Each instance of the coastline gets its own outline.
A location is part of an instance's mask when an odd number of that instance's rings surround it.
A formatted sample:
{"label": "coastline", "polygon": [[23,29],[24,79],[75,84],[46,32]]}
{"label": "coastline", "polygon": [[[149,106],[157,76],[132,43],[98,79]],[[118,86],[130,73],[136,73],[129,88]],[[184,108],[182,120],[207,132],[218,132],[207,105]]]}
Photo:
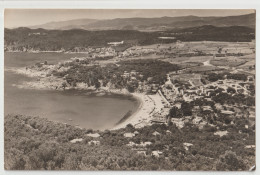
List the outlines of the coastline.
{"label": "coastline", "polygon": [[[158,99],[159,95],[158,94],[154,95],[148,95],[140,93],[134,92],[136,93],[131,93],[129,92],[125,89],[120,90],[118,89],[112,89],[105,87],[101,88],[98,90],[92,92],[94,93],[98,93],[102,92],[116,94],[127,96],[130,96],[138,101],[138,106],[136,110],[128,117],[123,121],[121,123],[115,124],[115,126],[109,129],[111,130],[115,130],[119,129],[124,128],[129,124],[131,124],[136,127],[138,128],[150,125],[150,121],[152,118],[152,114],[155,113],[156,105],[153,99],[153,98],[157,97]],[[122,115],[122,117],[120,120],[124,117]]]}
{"label": "coastline", "polygon": [[146,126],[151,125],[151,120],[153,119],[153,115],[161,113],[163,108],[164,108],[163,100],[159,94],[158,93],[153,95],[147,95],[140,93],[132,93],[133,97],[139,100],[140,104],[137,110],[123,122],[119,124],[112,128],[111,129],[111,130],[115,130],[126,127],[128,124],[132,124],[134,127],[139,128]]}
{"label": "coastline", "polygon": [[[98,90],[93,86],[88,86],[83,83],[78,83],[76,87],[70,87],[62,88],[62,83],[65,82],[62,78],[59,78],[51,76],[46,76],[47,74],[46,72],[23,68],[17,69],[13,69],[11,68],[4,71],[9,71],[13,72],[17,74],[21,74],[35,79],[21,84],[13,85],[19,88],[31,89],[46,90],[55,90],[59,91],[75,89],[76,90],[83,90],[88,91],[89,94],[95,93],[97,97],[98,96],[102,96],[107,93],[110,94],[115,94],[127,96],[131,96],[138,101],[138,107],[130,116],[125,118],[122,122],[115,124],[116,125],[109,130],[114,130],[126,127],[128,124],[132,124],[134,126],[138,128],[146,126],[151,124],[151,121],[155,113],[160,113],[163,106],[163,100],[158,93],[153,95],[148,95],[141,93],[131,93],[126,89],[116,89],[109,87],[111,86],[105,87],[101,86]],[[119,122],[124,116],[118,120]]]}
{"label": "coastline", "polygon": [[132,125],[136,124],[137,121],[138,123],[138,113],[139,115],[142,110],[144,105],[144,101],[143,98],[139,97],[141,96],[133,93],[132,94],[133,98],[137,99],[139,104],[138,103],[138,108],[136,109],[134,113],[133,113],[122,122],[117,124],[112,128],[109,130],[114,130],[126,127],[128,124],[132,124]]}

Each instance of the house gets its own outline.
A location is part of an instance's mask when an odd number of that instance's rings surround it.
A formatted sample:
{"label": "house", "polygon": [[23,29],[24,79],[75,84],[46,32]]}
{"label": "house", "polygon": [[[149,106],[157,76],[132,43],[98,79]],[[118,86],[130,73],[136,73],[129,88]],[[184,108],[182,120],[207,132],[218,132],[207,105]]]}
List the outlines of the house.
{"label": "house", "polygon": [[149,82],[151,82],[153,79],[153,77],[148,77],[147,80]]}
{"label": "house", "polygon": [[198,126],[200,130],[204,128],[203,127],[208,123],[205,121],[203,121],[199,123]]}
{"label": "house", "polygon": [[131,77],[131,80],[136,80],[136,77]]}
{"label": "house", "polygon": [[213,106],[215,106],[217,110],[223,110],[223,106],[219,103],[217,103]]}
{"label": "house", "polygon": [[90,133],[86,135],[90,137],[96,138],[100,137],[100,134],[96,133]]}
{"label": "house", "polygon": [[192,124],[200,124],[198,123],[202,122],[202,117],[198,117],[198,116],[194,118],[192,122],[194,123]]}
{"label": "house", "polygon": [[142,155],[146,156],[146,150],[148,149],[144,148],[132,148],[132,150],[137,152],[137,154],[144,154]]}
{"label": "house", "polygon": [[255,148],[255,145],[246,145],[245,147],[246,149]]}
{"label": "house", "polygon": [[152,142],[148,142],[150,141],[146,142],[141,142],[139,145],[143,147],[145,147],[152,144]]}
{"label": "house", "polygon": [[124,72],[125,73],[121,76],[125,78],[126,78],[130,77],[130,73]]}
{"label": "house", "polygon": [[90,145],[100,145],[100,141],[92,140],[87,143]]}
{"label": "house", "polygon": [[130,73],[131,76],[136,75],[138,73],[134,70],[133,69]]}
{"label": "house", "polygon": [[222,80],[218,80],[218,84],[223,84],[223,81]]}
{"label": "house", "polygon": [[172,132],[168,130],[166,132],[167,134],[171,134]]}
{"label": "house", "polygon": [[131,141],[126,145],[132,147],[136,145],[134,142]]}
{"label": "house", "polygon": [[166,118],[165,116],[158,114],[154,114],[153,117],[154,120],[159,120],[157,121],[165,122]]}
{"label": "house", "polygon": [[203,98],[208,101],[212,101],[212,99],[210,98]]}
{"label": "house", "polygon": [[151,89],[151,86],[147,85],[144,85],[144,90],[148,92],[151,91],[152,87]]}
{"label": "house", "polygon": [[117,75],[115,74],[113,74],[113,78],[117,78]]}
{"label": "house", "polygon": [[74,143],[80,142],[84,139],[80,138],[78,139],[74,139],[69,142]]}
{"label": "house", "polygon": [[133,133],[124,133],[124,137],[131,138],[135,136],[135,134]]}
{"label": "house", "polygon": [[138,149],[137,154],[144,154],[142,155],[146,156],[146,150],[139,150]]}
{"label": "house", "polygon": [[172,123],[173,123],[180,129],[184,127],[184,121],[180,118],[171,118]]}
{"label": "house", "polygon": [[149,141],[143,143],[145,146],[150,145],[153,143]]}
{"label": "house", "polygon": [[181,103],[179,102],[177,103],[176,103],[173,105],[179,109],[181,108]]}
{"label": "house", "polygon": [[221,137],[228,134],[228,131],[218,131],[213,134],[215,135],[219,135]]}
{"label": "house", "polygon": [[191,143],[183,143],[184,149],[188,151],[190,149],[188,148],[194,145]]}
{"label": "house", "polygon": [[135,131],[134,134],[137,135],[140,133],[137,131]]}
{"label": "house", "polygon": [[212,111],[212,110],[211,106],[204,106],[202,107],[203,111]]}
{"label": "house", "polygon": [[221,113],[227,115],[233,115],[235,113],[233,111],[223,110],[221,110]]}
{"label": "house", "polygon": [[158,132],[156,131],[152,133],[152,135],[157,136],[158,135],[162,135]]}
{"label": "house", "polygon": [[152,151],[151,156],[160,157],[163,153],[163,152],[156,150],[158,151]]}

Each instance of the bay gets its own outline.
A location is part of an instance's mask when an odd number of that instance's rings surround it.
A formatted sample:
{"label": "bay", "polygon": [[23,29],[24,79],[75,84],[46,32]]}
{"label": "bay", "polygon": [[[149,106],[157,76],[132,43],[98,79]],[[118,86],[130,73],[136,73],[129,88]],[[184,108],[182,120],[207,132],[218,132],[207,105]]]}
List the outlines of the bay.
{"label": "bay", "polygon": [[[102,130],[111,128],[129,111],[135,111],[138,107],[138,101],[130,97],[112,94],[106,94],[101,96],[87,93],[86,91],[72,90],[58,91],[48,90],[23,89],[15,87],[25,81],[30,81],[31,78],[22,75],[7,71],[5,71],[4,80],[4,111],[5,115],[10,114],[18,114],[36,116],[47,118],[50,120],[66,123],[85,128],[98,129]],[[54,64],[72,57],[85,55],[81,54],[47,53],[5,53],[5,68],[16,67],[18,68],[32,65],[38,62],[48,61],[48,63]]]}

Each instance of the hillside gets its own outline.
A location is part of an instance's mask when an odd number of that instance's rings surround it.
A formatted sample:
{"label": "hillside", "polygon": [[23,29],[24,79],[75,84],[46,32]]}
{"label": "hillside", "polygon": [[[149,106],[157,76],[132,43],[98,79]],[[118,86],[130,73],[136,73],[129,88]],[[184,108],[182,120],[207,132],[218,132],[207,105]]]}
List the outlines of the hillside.
{"label": "hillside", "polygon": [[[105,47],[110,46],[106,43],[111,42],[123,41],[126,48],[132,45],[147,45],[161,43],[169,43],[177,41],[175,40],[188,41],[218,41],[241,42],[248,42],[255,38],[254,29],[238,26],[225,27],[205,26],[196,27],[183,29],[178,29],[162,32],[143,32],[132,30],[113,30],[93,31],[89,31],[80,29],[66,30],[56,30],[34,29],[25,28],[9,29],[5,29],[5,38],[4,38],[6,50],[19,50],[21,51],[26,50],[55,51],[63,49],[67,51],[75,50],[76,47]],[[163,40],[158,37],[168,37],[175,37],[172,39]]]}
{"label": "hillside", "polygon": [[[242,134],[237,133],[241,126],[241,121],[237,121],[236,125],[230,128],[228,135],[221,137],[218,135],[214,135],[215,128],[206,125],[201,131],[194,124],[186,124],[181,130],[174,125],[167,126],[158,124],[137,129],[130,125],[123,129],[112,131],[94,131],[90,129],[81,129],[70,125],[49,121],[47,119],[41,118],[18,115],[5,115],[4,132],[5,164],[4,166],[6,170],[187,170],[222,170],[220,171],[231,170],[236,171],[243,170],[247,170],[256,163],[254,159],[255,153],[255,149],[244,149],[245,145],[250,144],[254,144],[254,128],[244,129]],[[136,130],[139,134],[131,138],[123,136],[126,133],[132,133]],[[161,151],[161,156],[153,156],[153,152]],[[98,133],[98,137],[91,137],[89,133]],[[192,143],[189,148],[185,147],[185,143]],[[137,143],[135,146],[129,146],[130,142]],[[80,139],[75,144],[71,141],[75,139]],[[161,133],[160,136],[152,134],[155,132]],[[149,143],[149,145],[141,145],[142,142]],[[250,133],[250,138],[246,135]],[[223,126],[223,129],[227,127]]]}
{"label": "hillside", "polygon": [[210,25],[203,25],[205,26],[194,27],[182,29],[178,29],[172,30],[169,32],[164,32],[169,34],[170,35],[175,36],[178,40],[185,41],[204,41],[202,40],[208,41],[206,40],[215,41],[223,41],[238,42],[238,41],[242,42],[246,41],[250,41],[255,38],[255,30],[251,28],[242,26],[219,27],[217,27]]}
{"label": "hillside", "polygon": [[124,41],[128,44],[150,44],[155,43],[158,39],[159,33],[148,33],[130,30],[116,30],[94,31],[90,31],[78,29],[68,30],[52,30],[38,29],[20,28],[15,29],[5,29],[5,45],[14,47],[19,49],[24,47],[36,49],[41,50],[48,50],[53,51],[62,49],[69,50],[76,47],[101,47],[108,46],[107,43],[110,42]]}
{"label": "hillside", "polygon": [[29,28],[36,29],[36,28],[53,29],[65,30],[79,28],[77,29],[94,30],[154,30],[152,31],[179,28],[193,27],[205,25],[213,25],[218,27],[231,26],[244,26],[252,28],[256,27],[255,26],[255,14],[249,14],[247,15],[234,16],[220,17],[205,17],[191,16],[171,17],[149,18],[121,18],[101,20],[89,19],[80,19],[65,21],[57,22],[53,22],[35,26],[29,26]]}

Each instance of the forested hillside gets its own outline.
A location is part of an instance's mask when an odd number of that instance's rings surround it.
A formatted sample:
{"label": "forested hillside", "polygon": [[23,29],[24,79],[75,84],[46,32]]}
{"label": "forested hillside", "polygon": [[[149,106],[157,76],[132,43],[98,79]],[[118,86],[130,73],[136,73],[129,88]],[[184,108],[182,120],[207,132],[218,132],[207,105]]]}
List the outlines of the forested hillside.
{"label": "forested hillside", "polygon": [[[124,41],[124,44],[129,46],[136,45],[145,45],[167,43],[174,42],[178,40],[183,41],[213,41],[248,42],[255,38],[255,32],[252,28],[236,26],[228,27],[202,26],[200,27],[182,29],[177,29],[169,31],[159,32],[143,32],[132,30],[113,30],[93,31],[89,31],[80,29],[66,30],[56,30],[34,29],[25,28],[9,29],[5,29],[5,35],[4,39],[5,49],[9,51],[28,51],[32,50],[45,51],[61,51],[59,50],[69,51],[73,50],[77,47],[109,47],[108,42],[115,42]],[[161,39],[158,37],[174,37],[171,39]]]}
{"label": "forested hillside", "polygon": [[[178,129],[175,125],[156,124],[137,129],[130,125],[123,129],[112,131],[94,131],[90,129],[82,129],[65,124],[49,121],[43,118],[23,116],[19,115],[5,115],[4,133],[5,169],[10,170],[21,170],[25,169],[30,170],[55,170],[53,169],[62,170],[247,170],[255,164],[255,148],[246,149],[244,145],[255,144],[254,128],[243,129],[242,134],[240,134],[236,131],[244,124],[239,121],[232,127],[223,126],[222,130],[228,128],[229,134],[224,136],[214,135],[215,129],[207,124],[201,131],[196,125],[190,124],[186,124],[182,129]],[[131,138],[124,136],[124,133],[132,133],[135,132],[139,134]],[[90,137],[88,133],[97,133],[101,136],[97,138]],[[81,138],[83,140],[72,144],[71,140]],[[160,156],[151,155],[153,151],[161,152]],[[144,142],[151,143],[145,146],[137,146]],[[100,144],[88,144],[92,141],[99,141]],[[131,142],[136,143],[136,146],[126,146]],[[160,134],[155,135],[155,131]],[[190,146],[184,146],[190,143]]]}
{"label": "forested hillside", "polygon": [[171,31],[171,34],[177,38],[182,41],[219,41],[238,42],[249,42],[253,39],[255,38],[255,29],[247,27],[241,26],[220,27],[216,27],[212,25],[203,25],[205,26],[194,27],[182,29],[176,29]]}

